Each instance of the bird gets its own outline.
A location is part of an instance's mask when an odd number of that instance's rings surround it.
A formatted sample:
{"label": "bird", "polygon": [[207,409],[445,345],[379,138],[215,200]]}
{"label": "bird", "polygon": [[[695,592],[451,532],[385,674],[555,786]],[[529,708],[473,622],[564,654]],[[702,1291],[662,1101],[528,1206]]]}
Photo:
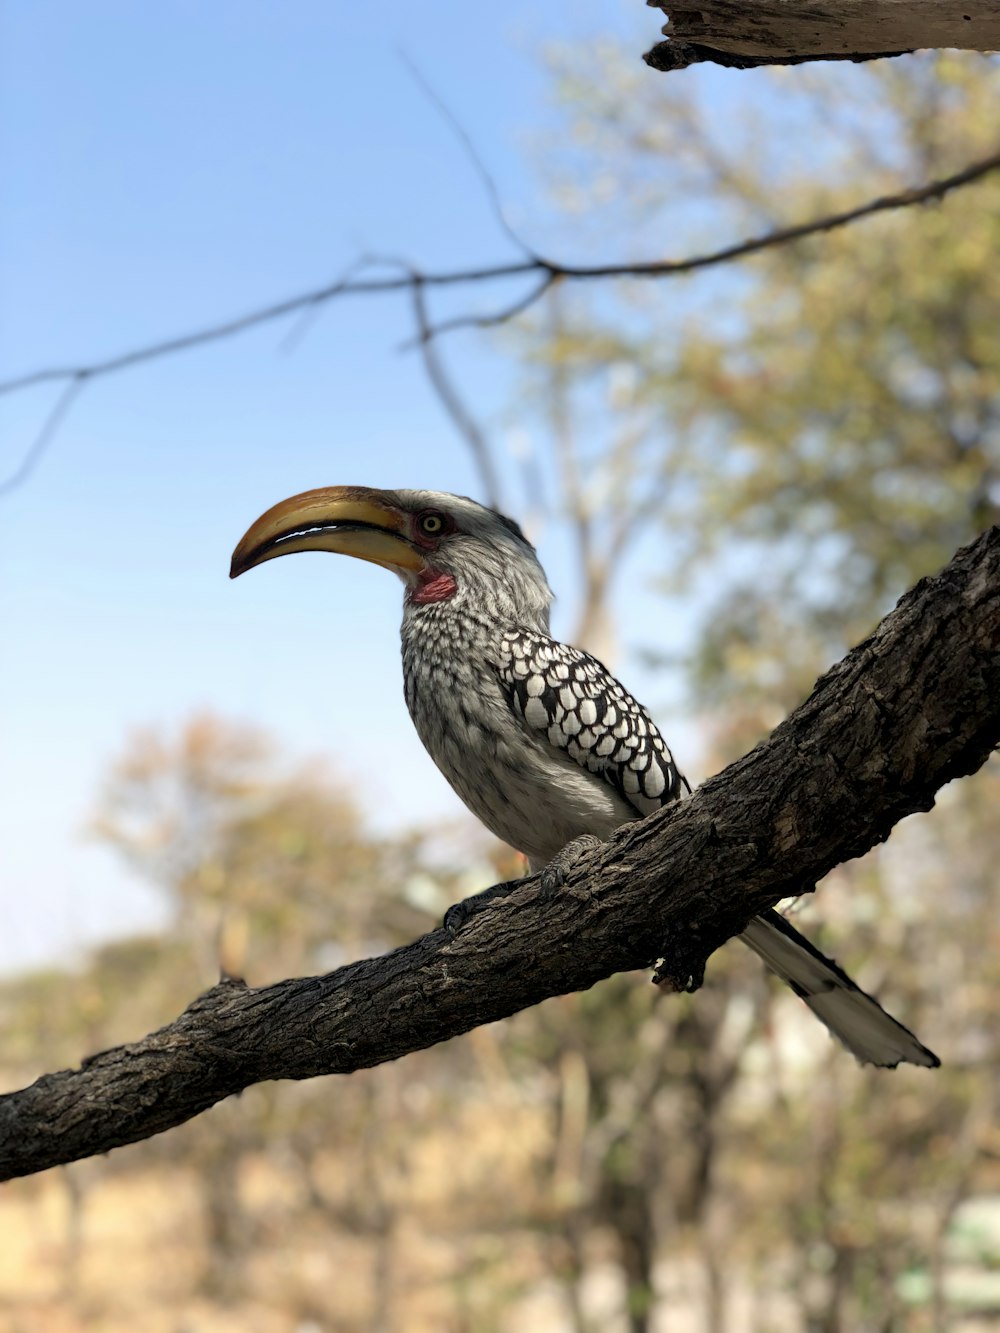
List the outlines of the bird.
{"label": "bird", "polygon": [[[282,555],[315,550],[344,554],[388,568],[403,581],[402,664],[406,705],[421,742],[458,796],[487,829],[525,856],[532,871],[555,865],[577,844],[606,839],[612,831],[680,799],[690,790],[651,715],[595,656],[552,638],[548,621],[553,596],[536,552],[517,522],[467,497],[429,490],[333,486],[303,492],[273,506],[252,523],[233,552],[230,578]],[[860,1062],[890,1068],[905,1062],[929,1068],[940,1060],[779,913],[771,909],[753,919],[740,937]]]}

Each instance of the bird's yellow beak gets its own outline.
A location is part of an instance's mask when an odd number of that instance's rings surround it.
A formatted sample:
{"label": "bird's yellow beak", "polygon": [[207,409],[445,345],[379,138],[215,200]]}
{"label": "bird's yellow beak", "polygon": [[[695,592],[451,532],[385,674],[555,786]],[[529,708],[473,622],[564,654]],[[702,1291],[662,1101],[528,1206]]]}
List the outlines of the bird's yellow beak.
{"label": "bird's yellow beak", "polygon": [[319,550],[345,554],[369,561],[398,572],[420,571],[424,564],[422,554],[406,539],[406,517],[397,505],[392,504],[388,494],[372,488],[347,486],[322,488],[302,493],[276,504],[254,522],[237,545],[232,557],[230,577],[234,578],[265,561],[293,552]]}

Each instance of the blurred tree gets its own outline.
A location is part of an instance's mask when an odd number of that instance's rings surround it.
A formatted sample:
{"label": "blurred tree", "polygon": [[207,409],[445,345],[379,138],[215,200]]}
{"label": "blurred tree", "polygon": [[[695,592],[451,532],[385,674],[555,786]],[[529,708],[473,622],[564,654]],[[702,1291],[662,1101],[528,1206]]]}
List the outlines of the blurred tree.
{"label": "blurred tree", "polygon": [[[144,970],[144,984],[173,991],[162,1012],[174,1012],[192,993],[189,956],[196,958],[202,986],[215,980],[220,969],[259,984],[286,976],[326,970],[356,956],[384,950],[429,926],[426,908],[408,903],[405,889],[421,868],[417,840],[376,840],[368,835],[350,798],[316,765],[288,771],[263,735],[207,716],[194,719],[171,741],[149,731],[136,734],[111,770],[94,828],[166,896],[187,947],[162,942],[157,965]],[[373,1100],[390,1075],[375,1070],[366,1077],[337,1083],[337,1114],[330,1115],[326,1080],[295,1091],[255,1088],[237,1103],[224,1103],[181,1130],[164,1150],[159,1140],[134,1150],[153,1161],[180,1150],[203,1195],[206,1242],[205,1290],[217,1299],[233,1301],[245,1287],[245,1260],[259,1242],[265,1219],[247,1207],[245,1176],[254,1160],[281,1174],[292,1164],[302,1182],[304,1207],[329,1213],[350,1230],[373,1237],[383,1259],[372,1290],[375,1327],[388,1333],[392,1286],[389,1263],[395,1203],[380,1187],[381,1169],[370,1150],[358,1154],[357,1145],[372,1142],[367,1126],[376,1124],[382,1157],[401,1141]],[[316,1179],[322,1158],[333,1152],[352,1183],[334,1207]],[[105,992],[120,1022],[123,1007],[105,967],[101,969]]]}
{"label": "blurred tree", "polygon": [[[946,1054],[942,1072],[854,1070],[790,997],[773,997],[754,961],[730,949],[712,961],[708,986],[696,997],[663,997],[637,977],[620,977],[389,1069],[295,1087],[257,1087],[164,1137],[116,1154],[101,1172],[182,1171],[197,1184],[206,1248],[201,1284],[218,1303],[275,1298],[258,1265],[290,1235],[297,1255],[318,1242],[366,1287],[355,1307],[299,1267],[282,1290],[296,1318],[348,1328],[500,1330],[546,1274],[558,1279],[575,1333],[620,1325],[646,1333],[663,1304],[701,1308],[704,1329],[887,1330],[949,1327],[948,1227],[967,1195],[1000,1186],[995,1125],[998,1089],[995,771],[946,792],[938,812],[896,832],[888,849],[836,873],[849,884],[822,898],[820,942]],[[992,179],[934,209],[912,210],[761,256],[733,274],[664,287],[622,288],[619,299],[559,289],[518,334],[546,485],[569,521],[584,584],[578,637],[610,657],[616,640],[614,587],[655,522],[667,534],[660,586],[690,592],[697,620],[688,640],[693,702],[712,713],[708,739],[712,766],[752,744],[901,590],[996,515],[1000,357],[996,336],[1000,186]],[[350,800],[317,769],[287,770],[260,736],[201,718],[172,740],[136,737],[110,777],[96,826],[166,897],[179,933],[107,946],[80,976],[34,976],[0,992],[6,1068],[22,1073],[154,1026],[222,968],[257,981],[330,966],[418,933],[473,884],[433,864],[419,840],[371,838]],[[636,247],[728,239],[748,226],[835,208],[899,182],[945,172],[992,146],[1000,69],[995,61],[941,54],[862,68],[780,71],[775,98],[719,77],[649,80],[605,46],[561,76],[570,125],[555,162],[559,194],[588,236]],[[618,1310],[597,1309],[591,1279],[611,1262],[620,1279]],[[913,1276],[925,1279],[921,1309],[910,1306]],[[68,1246],[80,1258],[80,1205]]]}
{"label": "blurred tree", "polygon": [[216,979],[220,968],[239,976],[252,964],[257,980],[275,979],[311,968],[325,970],[359,947],[387,947],[391,939],[406,938],[427,916],[408,907],[399,887],[413,870],[414,844],[382,842],[368,836],[352,800],[317,766],[284,772],[267,740],[253,731],[203,716],[186,725],[174,743],[146,731],[135,735],[107,782],[94,832],[114,845],[138,871],[165,895],[180,925],[195,946],[206,982]]}
{"label": "blurred tree", "polygon": [[[594,383],[613,384],[628,367],[631,392],[609,400],[619,434],[658,423],[656,447],[638,465],[675,479],[657,494],[658,515],[674,544],[669,589],[694,587],[704,608],[693,663],[699,697],[717,702],[756,694],[778,716],[822,666],[860,636],[913,579],[940,566],[964,540],[998,518],[1000,448],[1000,350],[994,335],[1000,278],[991,259],[1000,238],[1000,183],[991,179],[938,205],[896,213],[747,260],[722,292],[717,274],[689,279],[669,303],[656,298],[664,289],[631,283],[616,302],[575,289],[564,301],[557,339],[544,319],[529,322],[520,347],[530,373],[543,385],[555,364],[570,368],[576,395],[594,411]],[[647,82],[606,48],[584,82],[578,52],[560,83],[570,119],[572,154],[553,154],[569,181],[572,208],[600,220],[579,232],[604,237],[610,228],[642,247],[651,235],[670,234],[670,251],[734,235],[776,211],[785,219],[831,211],[904,180],[932,177],[993,146],[1000,68],[996,59],[931,54],[856,68],[776,72],[774,98],[727,84],[723,101],[716,80]],[[603,501],[614,509],[617,495],[605,487]]]}
{"label": "blurred tree", "polygon": [[[1000,186],[992,180],[968,195],[769,252],[743,266],[739,281],[723,290],[714,274],[663,303],[657,289],[623,286],[618,301],[576,290],[559,295],[558,317],[525,319],[518,349],[551,424],[556,476],[568,419],[583,419],[596,439],[612,417],[617,438],[644,441],[631,460],[669,539],[673,573],[660,575],[665,592],[692,591],[700,613],[690,643],[692,697],[710,710],[715,761],[741,753],[803,696],[820,670],[868,630],[897,594],[997,517],[1000,446],[1000,353],[995,335],[1000,279],[991,260],[1000,238]],[[778,1001],[781,1024],[761,1031],[762,1005],[746,1013],[747,980],[730,989],[732,959],[713,960],[709,986],[688,1010],[672,1001],[663,1032],[671,1051],[654,1075],[642,1024],[608,985],[578,1003],[554,1048],[577,1050],[577,1103],[584,1108],[573,1244],[601,1225],[617,1231],[632,1329],[648,1329],[656,1256],[664,1251],[666,1216],[694,1218],[704,1270],[706,1329],[726,1328],[726,1260],[742,1254],[772,1293],[787,1281],[805,1329],[895,1328],[903,1318],[897,1290],[906,1267],[932,1267],[936,1327],[944,1327],[940,1251],[951,1214],[981,1173],[1000,1056],[982,997],[996,995],[995,942],[981,925],[995,916],[996,885],[976,867],[994,862],[993,773],[985,772],[945,800],[944,814],[898,833],[888,851],[838,872],[851,886],[822,900],[823,940],[952,1056],[930,1091],[901,1071],[890,1089],[884,1075],[858,1072],[789,1042],[795,1002]],[[648,82],[608,46],[582,72],[579,52],[556,66],[570,130],[548,161],[584,241],[613,232],[647,254],[650,237],[670,234],[672,254],[697,241],[702,249],[753,226],[837,209],[902,179],[927,179],[993,147],[1000,65],[979,57],[923,56],[855,70],[777,71],[773,101],[744,86],[722,101],[718,80]],[[581,1165],[606,1136],[606,1099],[634,1106],[622,1122],[625,1151],[606,1155],[591,1181]],[[587,469],[591,522],[620,515],[620,491],[597,466]],[[741,1032],[734,1055],[721,1059],[715,1046],[733,1022]],[[948,1015],[921,1016],[928,993],[948,995]],[[976,977],[977,1000],[962,1004],[962,968]],[[544,1034],[547,1008],[517,1021]],[[695,1208],[681,1180],[694,1160]],[[543,403],[557,389],[558,417]],[[629,394],[613,392],[627,369]]]}

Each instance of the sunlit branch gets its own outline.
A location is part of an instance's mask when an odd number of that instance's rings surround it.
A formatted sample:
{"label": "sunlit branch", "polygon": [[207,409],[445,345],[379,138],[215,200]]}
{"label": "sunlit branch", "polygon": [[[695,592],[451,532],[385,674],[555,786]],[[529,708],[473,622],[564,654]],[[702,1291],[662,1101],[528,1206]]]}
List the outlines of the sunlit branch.
{"label": "sunlit branch", "polygon": [[615,832],[608,844],[577,862],[558,895],[542,887],[540,875],[515,882],[482,906],[477,899],[457,935],[438,929],[402,949],[328,973],[258,988],[227,979],[194,1001],[176,1020],[140,1041],[95,1054],[77,1068],[45,1075],[29,1087],[0,1097],[0,1180],[20,1176],[153,1136],[259,1081],[351,1072],[405,1056],[558,995],[581,990],[618,971],[637,969],[665,954],[659,973],[680,983],[701,974],[707,957],[761,910],[791,893],[806,891],[833,868],[883,842],[899,819],[930,808],[940,787],[983,766],[1000,740],[1000,526],[959,552],[939,575],[919,582],[870,636],[818,681],[810,697],[763,742],[685,800]]}

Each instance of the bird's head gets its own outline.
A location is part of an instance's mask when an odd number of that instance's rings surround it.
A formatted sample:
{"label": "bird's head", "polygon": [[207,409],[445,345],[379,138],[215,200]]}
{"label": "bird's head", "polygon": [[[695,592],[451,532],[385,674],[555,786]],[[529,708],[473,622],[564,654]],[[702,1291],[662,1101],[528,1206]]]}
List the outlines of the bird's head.
{"label": "bird's head", "polygon": [[404,490],[385,491],[364,487],[327,487],[298,494],[273,506],[252,524],[233,552],[230,576],[236,577],[263,562],[288,553],[316,550],[352,555],[392,570],[404,580],[408,610],[439,602],[479,606],[530,627],[546,628],[551,593],[533,547],[515,522],[467,497],[432,491]]}

